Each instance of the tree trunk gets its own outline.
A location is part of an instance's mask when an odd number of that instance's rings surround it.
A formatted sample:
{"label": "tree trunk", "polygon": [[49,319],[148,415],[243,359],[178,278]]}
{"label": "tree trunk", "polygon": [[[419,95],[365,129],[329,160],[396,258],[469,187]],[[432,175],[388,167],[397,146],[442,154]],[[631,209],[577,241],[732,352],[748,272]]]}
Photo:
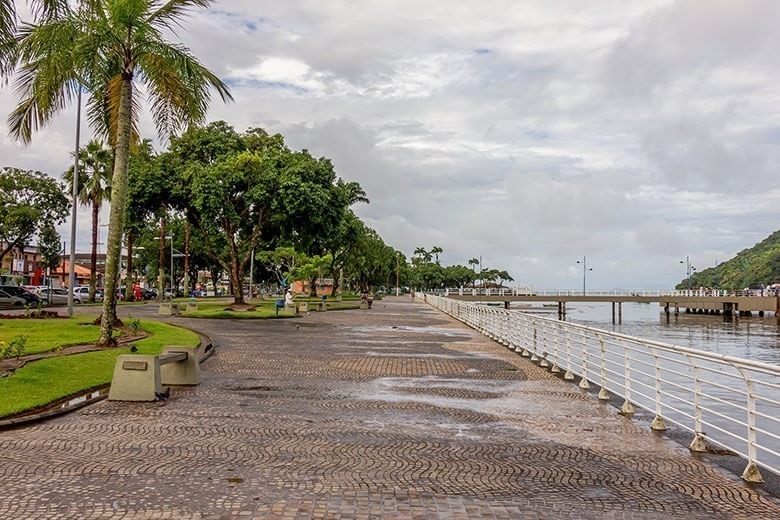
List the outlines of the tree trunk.
{"label": "tree trunk", "polygon": [[230,279],[233,290],[234,302],[236,304],[244,304],[243,291],[242,269],[239,258],[238,249],[234,242],[231,245],[231,266]]}
{"label": "tree trunk", "polygon": [[90,261],[90,271],[88,301],[93,304],[95,300],[96,284],[96,267],[97,257],[99,214],[100,206],[95,204],[93,200],[92,209],[92,243]]}
{"label": "tree trunk", "polygon": [[112,337],[113,328],[116,317],[116,291],[125,213],[128,182],[128,162],[132,116],[131,112],[132,98],[132,86],[131,77],[127,76],[122,80],[117,123],[117,135],[110,207],[109,225],[107,241],[106,270],[104,283],[105,293],[98,345],[115,345],[116,341]]}

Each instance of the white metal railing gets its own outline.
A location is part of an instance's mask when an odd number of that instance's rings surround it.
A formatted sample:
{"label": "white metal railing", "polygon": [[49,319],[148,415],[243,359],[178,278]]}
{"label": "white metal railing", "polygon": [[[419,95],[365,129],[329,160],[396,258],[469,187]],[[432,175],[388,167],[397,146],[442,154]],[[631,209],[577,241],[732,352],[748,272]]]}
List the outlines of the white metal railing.
{"label": "white metal railing", "polygon": [[[716,289],[693,289],[691,290],[629,290],[607,291],[586,291],[585,296],[607,297],[611,296],[626,297],[716,297],[745,296],[757,296],[772,297],[776,296],[774,291],[747,290],[731,291]],[[437,289],[429,292],[434,294],[468,296],[543,296],[547,297],[562,296],[584,296],[581,290],[535,290],[529,287],[521,288],[511,288],[507,287],[495,288],[481,288],[457,287]]]}
{"label": "white metal railing", "polygon": [[599,385],[599,399],[609,399],[610,393],[623,398],[621,413],[631,415],[635,405],[656,414],[651,426],[655,430],[665,430],[668,421],[693,434],[691,451],[706,451],[707,444],[715,445],[744,457],[748,462],[741,478],[754,482],[762,482],[759,467],[780,475],[780,366],[671,345],[515,311],[475,304],[430,294],[422,295],[418,293],[418,297],[526,357],[556,372],[563,371],[566,379],[578,378],[581,389]]}

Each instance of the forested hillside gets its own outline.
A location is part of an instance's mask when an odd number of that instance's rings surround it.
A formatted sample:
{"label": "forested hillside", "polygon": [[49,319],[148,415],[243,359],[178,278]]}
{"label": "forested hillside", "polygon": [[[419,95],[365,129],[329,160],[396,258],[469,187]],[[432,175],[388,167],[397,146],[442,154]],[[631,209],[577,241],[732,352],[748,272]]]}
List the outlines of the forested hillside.
{"label": "forested hillside", "polygon": [[[722,289],[741,289],[746,287],[757,288],[763,284],[768,285],[775,283],[780,283],[780,229],[752,247],[740,252],[734,257],[714,267],[694,272],[691,277],[691,287],[708,287]],[[686,289],[689,285],[687,279],[683,279],[675,288],[680,289]]]}

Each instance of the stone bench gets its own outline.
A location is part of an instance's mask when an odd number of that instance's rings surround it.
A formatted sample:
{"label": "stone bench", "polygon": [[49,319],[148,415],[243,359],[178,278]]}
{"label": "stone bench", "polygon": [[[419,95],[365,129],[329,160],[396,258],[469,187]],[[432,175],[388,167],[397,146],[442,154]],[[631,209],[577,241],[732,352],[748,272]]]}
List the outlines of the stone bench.
{"label": "stone bench", "polygon": [[179,315],[179,308],[178,303],[170,301],[171,302],[162,302],[159,304],[158,315],[170,316]]}
{"label": "stone bench", "polygon": [[162,354],[155,355],[124,354],[117,357],[109,393],[108,399],[119,401],[155,401],[162,392],[162,385],[198,385],[200,381],[200,369],[196,346],[164,346]]}

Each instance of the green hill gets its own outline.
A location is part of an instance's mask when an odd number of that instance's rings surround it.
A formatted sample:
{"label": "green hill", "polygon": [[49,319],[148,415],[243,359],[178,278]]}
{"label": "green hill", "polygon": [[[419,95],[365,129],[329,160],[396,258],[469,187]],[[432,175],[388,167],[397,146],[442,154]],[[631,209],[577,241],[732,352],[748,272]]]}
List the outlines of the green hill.
{"label": "green hill", "polygon": [[[705,287],[735,290],[747,287],[758,288],[761,284],[768,285],[774,283],[780,283],[780,229],[762,241],[750,248],[740,252],[734,257],[713,267],[691,274],[691,287]],[[687,279],[683,279],[675,288],[681,290],[688,288]]]}

